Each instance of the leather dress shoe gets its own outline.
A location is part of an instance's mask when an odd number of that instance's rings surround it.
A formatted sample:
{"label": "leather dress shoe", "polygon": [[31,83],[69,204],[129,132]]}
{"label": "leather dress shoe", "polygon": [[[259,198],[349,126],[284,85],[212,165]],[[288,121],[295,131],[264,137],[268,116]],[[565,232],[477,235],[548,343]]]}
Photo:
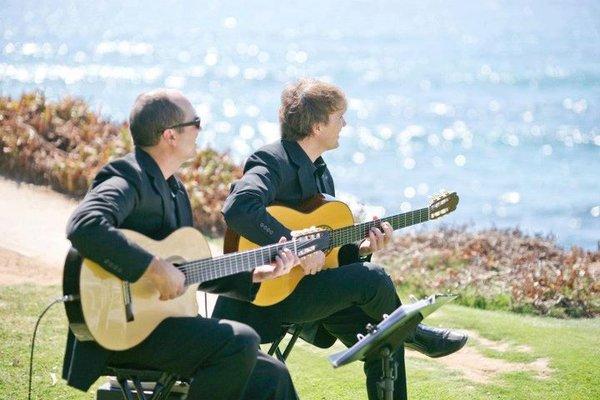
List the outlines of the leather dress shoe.
{"label": "leather dress shoe", "polygon": [[461,349],[466,343],[469,336],[465,333],[453,331],[449,329],[443,329],[430,327],[422,324],[418,324],[413,335],[408,337],[405,343],[405,347],[418,351],[432,358],[442,357],[453,353]]}

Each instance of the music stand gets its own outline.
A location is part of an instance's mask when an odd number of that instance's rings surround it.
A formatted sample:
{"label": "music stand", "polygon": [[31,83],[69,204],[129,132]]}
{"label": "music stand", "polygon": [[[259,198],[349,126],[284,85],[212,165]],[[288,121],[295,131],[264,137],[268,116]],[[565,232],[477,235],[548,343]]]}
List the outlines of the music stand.
{"label": "music stand", "polygon": [[380,400],[393,400],[393,386],[397,373],[397,365],[392,356],[398,347],[403,344],[407,337],[423,319],[445,304],[457,297],[453,295],[433,295],[425,299],[409,304],[401,306],[388,316],[384,315],[382,320],[377,326],[367,325],[367,335],[358,334],[359,341],[346,350],[333,354],[328,357],[334,368],[342,366],[354,361],[382,358],[382,378],[378,383]]}

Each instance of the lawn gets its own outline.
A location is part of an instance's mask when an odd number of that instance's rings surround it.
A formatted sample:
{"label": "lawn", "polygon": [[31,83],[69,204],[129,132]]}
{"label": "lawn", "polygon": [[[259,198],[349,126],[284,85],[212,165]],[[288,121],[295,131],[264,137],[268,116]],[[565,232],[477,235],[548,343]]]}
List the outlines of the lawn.
{"label": "lawn", "polygon": [[[460,354],[439,361],[424,358],[408,351],[407,366],[410,398],[423,400],[432,399],[600,399],[600,320],[565,320],[519,315],[506,312],[478,310],[450,304],[428,318],[427,323],[434,325],[451,326],[468,330],[474,336]],[[29,349],[32,332],[37,316],[52,299],[60,295],[60,288],[56,286],[46,287],[26,285],[0,287],[0,399],[26,398]],[[302,399],[365,399],[361,364],[357,363],[335,370],[329,365],[326,356],[339,349],[317,349],[300,342],[293,351],[288,363]],[[34,364],[34,399],[92,399],[92,392],[85,394],[67,387],[60,378],[61,367],[67,324],[62,305],[57,305],[46,314],[38,332]]]}

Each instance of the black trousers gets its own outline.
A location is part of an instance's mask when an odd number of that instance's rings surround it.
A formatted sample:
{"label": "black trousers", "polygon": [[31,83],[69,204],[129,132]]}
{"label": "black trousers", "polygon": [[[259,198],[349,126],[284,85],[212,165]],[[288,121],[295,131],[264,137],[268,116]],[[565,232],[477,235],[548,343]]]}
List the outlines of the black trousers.
{"label": "black trousers", "polygon": [[277,400],[298,399],[287,369],[283,363],[259,351],[259,337],[254,330],[246,325],[233,321],[193,317],[185,318],[169,318],[162,322],[148,338],[138,345],[125,351],[112,352],[109,358],[109,365],[117,367],[147,368],[167,371],[192,380],[187,400],[215,399],[232,400],[244,399],[253,400]]}
{"label": "black trousers", "polygon": [[[349,264],[333,269],[326,269],[314,275],[304,277],[293,293],[283,301],[270,307],[281,316],[282,320],[291,323],[302,323],[320,321],[326,330],[339,339],[348,348],[357,342],[356,333],[365,333],[365,327],[367,323],[375,324],[381,321],[384,313],[389,314],[401,305],[391,278],[382,268],[374,264],[366,262]],[[377,400],[377,382],[382,374],[381,359],[365,362],[364,368],[368,395],[370,400]],[[395,382],[394,399],[405,400],[407,396],[404,356],[404,349],[402,345],[393,356],[398,364],[398,376]]]}

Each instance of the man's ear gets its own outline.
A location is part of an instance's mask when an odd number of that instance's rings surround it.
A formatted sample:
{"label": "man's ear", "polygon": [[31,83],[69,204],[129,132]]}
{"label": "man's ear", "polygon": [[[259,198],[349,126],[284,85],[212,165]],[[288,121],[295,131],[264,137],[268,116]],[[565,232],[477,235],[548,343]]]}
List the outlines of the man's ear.
{"label": "man's ear", "polygon": [[322,126],[321,123],[318,122],[312,125],[311,134],[310,136],[314,136],[318,137],[321,133]]}
{"label": "man's ear", "polygon": [[162,138],[169,144],[173,144],[176,139],[175,137],[175,133],[174,129],[165,129],[162,134]]}

